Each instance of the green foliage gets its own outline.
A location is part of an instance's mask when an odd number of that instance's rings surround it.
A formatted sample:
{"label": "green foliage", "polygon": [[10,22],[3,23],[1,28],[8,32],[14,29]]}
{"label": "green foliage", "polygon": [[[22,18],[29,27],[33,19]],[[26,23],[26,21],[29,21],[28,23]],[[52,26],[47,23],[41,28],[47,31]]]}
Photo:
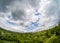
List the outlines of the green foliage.
{"label": "green foliage", "polygon": [[60,43],[60,37],[59,37],[55,35],[52,35],[54,36],[50,36],[52,37],[48,39],[45,43]]}
{"label": "green foliage", "polygon": [[44,30],[39,32],[31,33],[24,33],[12,32],[5,30],[1,28],[0,29],[0,43],[60,43],[60,22],[59,25],[55,27],[48,30]]}
{"label": "green foliage", "polygon": [[4,40],[0,40],[0,43],[16,43],[18,42],[13,42]]}

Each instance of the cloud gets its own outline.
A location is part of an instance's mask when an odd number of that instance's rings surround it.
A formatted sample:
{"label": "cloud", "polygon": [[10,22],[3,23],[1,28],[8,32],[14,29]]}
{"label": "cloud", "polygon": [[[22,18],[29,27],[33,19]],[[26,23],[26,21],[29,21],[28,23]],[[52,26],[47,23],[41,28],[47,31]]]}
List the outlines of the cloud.
{"label": "cloud", "polygon": [[[0,27],[1,27],[7,30],[10,30],[10,31],[16,31],[16,32],[36,32],[36,31],[41,31],[42,30],[48,29],[51,28],[57,25],[60,20],[59,18],[60,17],[60,6],[59,5],[60,5],[59,0],[56,1],[56,0],[5,0],[5,1],[4,0],[0,0],[1,3],[0,3],[0,15],[1,15],[0,18],[1,21],[0,21]],[[9,23],[17,23],[15,25],[13,25]],[[39,13],[39,15],[35,15],[36,13]],[[10,22],[7,22],[7,21],[10,21]],[[31,23],[33,22],[34,24]],[[37,22],[37,25],[36,25]],[[37,26],[38,25],[38,26]]]}

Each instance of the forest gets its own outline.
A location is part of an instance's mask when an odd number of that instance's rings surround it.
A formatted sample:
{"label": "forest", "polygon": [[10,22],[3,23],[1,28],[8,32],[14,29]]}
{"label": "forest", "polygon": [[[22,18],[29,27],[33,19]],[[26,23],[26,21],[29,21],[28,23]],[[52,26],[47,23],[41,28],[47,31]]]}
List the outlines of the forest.
{"label": "forest", "polygon": [[55,27],[47,30],[39,31],[41,32],[29,33],[23,33],[13,32],[6,30],[5,30],[1,28],[0,29],[0,43],[60,43],[60,24],[59,22],[58,26]]}

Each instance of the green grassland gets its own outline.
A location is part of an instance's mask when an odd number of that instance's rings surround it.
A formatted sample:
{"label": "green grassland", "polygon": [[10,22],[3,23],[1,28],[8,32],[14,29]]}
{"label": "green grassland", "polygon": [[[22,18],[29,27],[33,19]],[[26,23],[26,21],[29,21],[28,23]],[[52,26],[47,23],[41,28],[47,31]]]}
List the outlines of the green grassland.
{"label": "green grassland", "polygon": [[31,33],[24,33],[12,32],[5,30],[1,28],[0,29],[0,43],[60,43],[60,22],[59,25],[55,27],[48,30],[44,30],[39,32]]}

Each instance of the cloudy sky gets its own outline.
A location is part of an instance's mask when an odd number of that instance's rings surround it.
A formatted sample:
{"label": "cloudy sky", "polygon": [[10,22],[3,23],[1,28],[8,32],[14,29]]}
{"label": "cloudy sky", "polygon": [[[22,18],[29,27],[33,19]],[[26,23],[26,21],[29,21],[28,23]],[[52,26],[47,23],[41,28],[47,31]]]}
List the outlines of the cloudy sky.
{"label": "cloudy sky", "polygon": [[59,16],[60,18],[60,1],[59,0],[55,1],[57,0],[0,0],[0,27],[5,29],[8,30],[18,32],[34,32],[43,30],[51,28],[57,26],[59,21],[60,21]]}

